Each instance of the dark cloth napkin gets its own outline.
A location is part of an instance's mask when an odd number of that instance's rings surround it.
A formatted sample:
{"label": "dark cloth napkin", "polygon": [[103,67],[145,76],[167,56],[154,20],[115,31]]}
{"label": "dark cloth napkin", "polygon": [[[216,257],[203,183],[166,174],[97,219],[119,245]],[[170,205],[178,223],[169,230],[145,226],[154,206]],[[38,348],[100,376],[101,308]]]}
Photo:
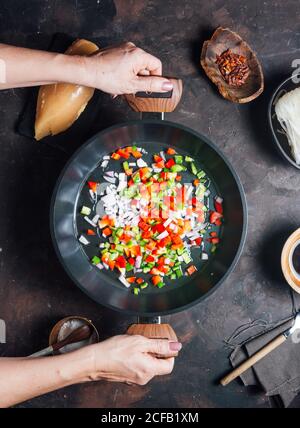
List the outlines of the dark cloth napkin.
{"label": "dark cloth napkin", "polygon": [[[293,400],[300,391],[300,333],[299,332],[288,338],[283,344],[240,376],[241,379],[245,386],[255,385],[259,384],[270,398],[270,402],[273,407],[287,407]],[[276,325],[274,328],[266,329],[264,333],[253,336],[245,343],[234,350],[230,357],[233,367],[237,367],[246,359],[251,356],[276,337],[291,327],[293,323],[293,318]]]}

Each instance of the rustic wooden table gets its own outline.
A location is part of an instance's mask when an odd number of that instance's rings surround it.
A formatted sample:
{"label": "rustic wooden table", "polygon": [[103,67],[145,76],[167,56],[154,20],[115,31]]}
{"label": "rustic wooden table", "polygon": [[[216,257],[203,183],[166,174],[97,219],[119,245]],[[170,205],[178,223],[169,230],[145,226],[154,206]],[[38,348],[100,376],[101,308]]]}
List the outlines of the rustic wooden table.
{"label": "rustic wooden table", "polygon": [[[228,360],[230,349],[226,343],[238,327],[262,320],[270,324],[291,314],[291,296],[279,270],[280,250],[285,237],[299,225],[300,212],[299,195],[299,172],[286,164],[277,154],[268,133],[267,118],[267,102],[277,83],[292,72],[292,60],[300,57],[300,27],[299,20],[300,6],[298,0],[272,1],[229,1],[172,0],[104,0],[50,1],[2,0],[0,7],[0,41],[35,48],[47,49],[54,33],[64,32],[75,38],[79,36],[94,40],[103,46],[113,42],[130,40],[160,57],[163,61],[165,74],[183,78],[185,83],[183,99],[177,111],[168,117],[173,121],[184,124],[208,136],[229,158],[244,184],[249,208],[249,229],[247,242],[238,266],[221,288],[207,300],[190,310],[168,317],[184,345],[173,374],[163,379],[157,379],[143,387],[104,383],[86,384],[67,388],[27,402],[23,407],[268,407],[268,399],[256,388],[245,389],[238,380],[224,389],[216,382],[230,367]],[[96,120],[87,128],[83,122],[53,143],[37,143],[15,133],[15,126],[29,91],[21,89],[0,92],[0,248],[0,317],[7,322],[7,343],[0,345],[1,356],[26,355],[47,345],[47,337],[53,324],[65,315],[78,314],[91,318],[100,330],[101,339],[123,332],[133,319],[95,304],[75,287],[62,269],[53,250],[49,233],[49,201],[58,175],[71,153],[91,135],[112,124],[136,117],[120,98],[113,102],[108,95],[98,95]],[[262,63],[266,79],[266,89],[261,97],[248,105],[235,105],[222,99],[198,66],[202,42],[220,25],[234,29],[255,49]],[[243,338],[239,336],[231,344],[236,343]]]}

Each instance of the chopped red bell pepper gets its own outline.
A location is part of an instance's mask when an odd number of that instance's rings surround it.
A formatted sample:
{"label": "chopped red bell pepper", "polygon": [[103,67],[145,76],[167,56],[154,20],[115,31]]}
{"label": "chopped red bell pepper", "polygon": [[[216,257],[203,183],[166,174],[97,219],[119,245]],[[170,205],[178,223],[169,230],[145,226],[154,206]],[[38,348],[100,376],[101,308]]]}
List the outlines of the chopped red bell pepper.
{"label": "chopped red bell pepper", "polygon": [[152,278],[152,282],[154,286],[155,286],[161,282],[163,282],[162,278],[160,278],[162,277],[158,275],[154,275]]}
{"label": "chopped red bell pepper", "polygon": [[183,242],[179,235],[176,235],[174,233],[171,237],[173,243],[175,244],[182,245],[183,243]]}
{"label": "chopped red bell pepper", "polygon": [[156,162],[154,165],[156,168],[161,169],[165,167],[165,165],[164,161],[160,161],[162,162]]}
{"label": "chopped red bell pepper", "polygon": [[159,234],[163,232],[164,232],[165,228],[162,223],[158,223],[157,225],[153,226],[152,230],[154,231],[152,232],[158,232]]}
{"label": "chopped red bell pepper", "polygon": [[138,225],[141,230],[146,231],[150,229],[150,225],[148,225],[145,221],[141,220],[140,221]]}
{"label": "chopped red bell pepper", "polygon": [[169,272],[170,268],[169,266],[164,265],[159,267],[159,271],[165,274],[167,274]]}
{"label": "chopped red bell pepper", "polygon": [[220,241],[220,239],[215,237],[213,238],[209,238],[208,241],[215,245],[217,245]]}
{"label": "chopped red bell pepper", "polygon": [[105,237],[107,237],[113,234],[112,233],[112,232],[110,228],[108,227],[107,227],[102,231],[104,232],[102,232]]}
{"label": "chopped red bell pepper", "polygon": [[222,218],[222,214],[221,214],[216,211],[212,211],[210,214],[210,215],[209,219],[211,224],[215,224],[217,220],[220,220]]}
{"label": "chopped red bell pepper", "polygon": [[188,275],[190,276],[197,271],[197,268],[193,265],[192,265],[188,267],[187,270]]}
{"label": "chopped red bell pepper", "polygon": [[136,245],[134,246],[133,246],[129,248],[131,256],[132,257],[136,257],[140,255],[141,255],[141,250],[140,246]]}
{"label": "chopped red bell pepper", "polygon": [[169,169],[173,166],[175,165],[175,160],[172,158],[170,159],[165,163],[165,167]]}
{"label": "chopped red bell pepper", "polygon": [[126,266],[126,259],[122,256],[121,255],[117,257],[116,261],[116,265],[121,268],[125,268]]}
{"label": "chopped red bell pepper", "polygon": [[153,232],[150,230],[146,230],[148,231],[144,231],[141,235],[142,239],[149,239],[153,236]]}
{"label": "chopped red bell pepper", "polygon": [[97,192],[97,182],[89,181],[88,180],[88,185],[91,190],[95,193]]}
{"label": "chopped red bell pepper", "polygon": [[223,207],[222,203],[221,203],[216,200],[214,201],[214,205],[216,212],[218,212],[219,214],[223,214]]}
{"label": "chopped red bell pepper", "polygon": [[162,162],[164,161],[162,157],[157,155],[154,155],[154,159],[155,163]]}
{"label": "chopped red bell pepper", "polygon": [[169,155],[175,155],[177,152],[172,148],[170,147],[168,148],[166,153]]}
{"label": "chopped red bell pepper", "polygon": [[113,153],[111,156],[112,159],[116,160],[120,160],[120,156],[121,157],[118,153]]}
{"label": "chopped red bell pepper", "polygon": [[132,154],[136,159],[137,157],[137,159],[142,157],[142,153],[140,151],[136,150],[137,151],[133,151]]}
{"label": "chopped red bell pepper", "polygon": [[164,265],[165,263],[165,257],[160,257],[157,262],[157,265],[160,266]]}
{"label": "chopped red bell pepper", "polygon": [[109,268],[112,270],[114,270],[116,264],[115,260],[109,260],[108,263]]}
{"label": "chopped red bell pepper", "polygon": [[95,236],[96,234],[94,230],[90,229],[87,230],[87,235],[91,236]]}
{"label": "chopped red bell pepper", "polygon": [[130,155],[125,149],[119,149],[117,152],[117,154],[121,157],[125,159],[129,159]]}

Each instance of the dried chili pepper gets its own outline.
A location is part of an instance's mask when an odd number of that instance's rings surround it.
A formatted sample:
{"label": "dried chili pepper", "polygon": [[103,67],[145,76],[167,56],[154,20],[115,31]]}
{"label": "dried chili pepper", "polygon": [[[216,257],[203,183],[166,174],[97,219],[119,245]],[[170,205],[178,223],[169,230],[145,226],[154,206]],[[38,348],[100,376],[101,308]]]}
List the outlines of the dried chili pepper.
{"label": "dried chili pepper", "polygon": [[228,84],[232,86],[239,87],[244,84],[250,74],[250,70],[245,56],[234,53],[229,49],[228,49],[221,54],[217,56],[215,61],[219,68],[221,74],[223,78]]}

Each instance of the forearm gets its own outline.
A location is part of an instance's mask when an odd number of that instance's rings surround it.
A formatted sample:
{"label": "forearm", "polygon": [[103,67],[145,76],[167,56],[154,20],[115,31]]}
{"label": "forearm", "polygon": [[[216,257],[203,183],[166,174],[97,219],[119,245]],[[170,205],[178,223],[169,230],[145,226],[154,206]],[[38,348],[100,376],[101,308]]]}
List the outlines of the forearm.
{"label": "forearm", "polygon": [[3,44],[0,44],[0,89],[4,89],[11,88],[29,86],[35,86],[57,82],[65,82],[77,84],[82,84],[85,79],[85,58],[74,55],[67,55],[37,50],[26,49]]}
{"label": "forearm", "polygon": [[25,401],[36,396],[44,394],[69,385],[86,381],[89,379],[89,372],[92,365],[92,355],[84,349],[64,355],[36,359],[22,358],[0,358],[0,407],[8,407],[20,402]]}
{"label": "forearm", "polygon": [[100,50],[90,55],[71,55],[14,47],[0,43],[0,90],[4,89],[27,86],[36,86],[63,82],[95,88],[113,95],[130,94],[140,91],[157,92],[167,92],[173,89],[173,83],[162,76],[162,66],[161,61],[129,42],[118,46]]}

